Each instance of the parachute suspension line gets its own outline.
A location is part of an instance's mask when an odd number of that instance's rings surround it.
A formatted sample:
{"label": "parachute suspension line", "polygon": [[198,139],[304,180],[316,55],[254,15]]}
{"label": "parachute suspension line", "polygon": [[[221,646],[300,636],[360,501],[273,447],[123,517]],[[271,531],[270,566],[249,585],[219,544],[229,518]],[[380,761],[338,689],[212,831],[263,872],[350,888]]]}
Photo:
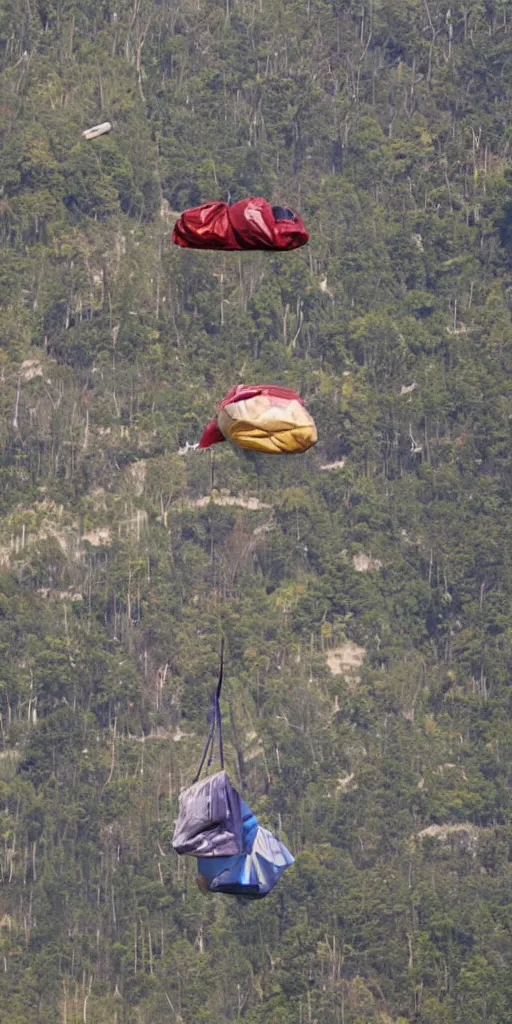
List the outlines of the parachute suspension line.
{"label": "parachute suspension line", "polygon": [[220,696],[222,687],[224,666],[224,638],[222,638],[220,648],[219,661],[220,659],[218,682],[213,698],[212,719],[210,729],[197,773],[193,781],[194,783],[198,781],[206,761],[208,757],[207,766],[210,767],[214,756],[215,740],[216,732],[218,732],[218,740],[220,767],[224,770],[224,757],[222,733],[222,723],[220,705]]}
{"label": "parachute suspension line", "polygon": [[223,679],[223,667],[224,645],[224,638],[221,639],[220,656],[219,674],[215,700],[216,715],[218,732],[219,754],[220,765],[222,770],[224,769],[224,757],[222,731],[222,724],[220,706],[220,696]]}

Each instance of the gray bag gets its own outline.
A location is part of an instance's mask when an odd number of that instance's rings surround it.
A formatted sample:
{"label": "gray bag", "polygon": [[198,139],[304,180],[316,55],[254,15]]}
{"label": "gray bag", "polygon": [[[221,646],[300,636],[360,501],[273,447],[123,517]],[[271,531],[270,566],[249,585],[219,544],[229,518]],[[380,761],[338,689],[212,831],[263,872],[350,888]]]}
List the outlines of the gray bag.
{"label": "gray bag", "polygon": [[[213,712],[210,730],[196,777],[192,785],[179,794],[179,814],[175,827],[172,844],[178,854],[206,857],[230,856],[242,853],[244,847],[243,836],[241,798],[232,785],[224,768],[220,703],[220,695],[223,677],[223,659],[224,641],[221,642],[220,667],[217,686],[213,701]],[[207,757],[209,767],[213,757],[217,729],[221,771],[203,780],[200,776]]]}
{"label": "gray bag", "polygon": [[177,853],[204,857],[227,856],[241,854],[243,846],[241,800],[239,795],[232,785],[225,770],[223,769],[214,775],[198,781],[181,793],[179,799],[180,809],[174,832],[172,844]]}

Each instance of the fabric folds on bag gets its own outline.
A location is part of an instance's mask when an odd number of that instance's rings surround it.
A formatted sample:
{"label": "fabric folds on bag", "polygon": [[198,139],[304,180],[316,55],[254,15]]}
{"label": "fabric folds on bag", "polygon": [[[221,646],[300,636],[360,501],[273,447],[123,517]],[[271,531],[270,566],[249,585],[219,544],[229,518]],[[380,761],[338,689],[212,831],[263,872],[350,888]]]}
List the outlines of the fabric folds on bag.
{"label": "fabric folds on bag", "polygon": [[282,842],[269,831],[259,825],[255,815],[242,799],[243,831],[243,851],[239,856],[206,858],[198,857],[198,872],[206,881],[209,892],[227,894],[252,899],[260,899],[267,895],[276,884],[280,876],[295,860]]}
{"label": "fabric folds on bag", "polygon": [[235,385],[219,404],[216,418],[206,426],[198,446],[204,448],[227,439],[240,447],[269,454],[291,454],[304,452],[317,442],[317,429],[299,394],[292,390],[274,385],[263,384],[259,385]]}
{"label": "fabric folds on bag", "polygon": [[241,797],[232,785],[225,769],[215,774],[195,783],[180,794],[179,801],[179,814],[175,827],[172,844],[177,853],[208,858],[236,855],[242,853],[243,847]]}
{"label": "fabric folds on bag", "polygon": [[225,250],[255,250],[288,251],[308,243],[309,235],[299,215],[293,211],[280,207],[273,207],[262,197],[252,197],[229,205],[223,201],[207,203],[183,212],[174,226],[172,238],[174,244],[187,248]]}

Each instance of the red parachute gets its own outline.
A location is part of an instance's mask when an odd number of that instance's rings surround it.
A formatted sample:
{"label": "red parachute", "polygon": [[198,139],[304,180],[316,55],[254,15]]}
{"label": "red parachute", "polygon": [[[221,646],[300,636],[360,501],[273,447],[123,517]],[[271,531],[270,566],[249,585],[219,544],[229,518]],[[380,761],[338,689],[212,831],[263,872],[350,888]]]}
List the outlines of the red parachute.
{"label": "red parachute", "polygon": [[290,209],[278,206],[272,206],[263,198],[255,197],[237,202],[232,205],[222,202],[207,203],[183,212],[174,226],[172,239],[175,244],[186,248],[228,250],[258,250],[285,251],[297,248],[307,243],[310,238],[300,217]]}
{"label": "red parachute", "polygon": [[217,417],[209,422],[199,442],[199,447],[204,448],[228,439],[240,447],[269,454],[291,454],[305,451],[317,442],[317,432],[315,424],[298,393],[292,390],[273,385],[238,385],[231,389],[219,404]]}

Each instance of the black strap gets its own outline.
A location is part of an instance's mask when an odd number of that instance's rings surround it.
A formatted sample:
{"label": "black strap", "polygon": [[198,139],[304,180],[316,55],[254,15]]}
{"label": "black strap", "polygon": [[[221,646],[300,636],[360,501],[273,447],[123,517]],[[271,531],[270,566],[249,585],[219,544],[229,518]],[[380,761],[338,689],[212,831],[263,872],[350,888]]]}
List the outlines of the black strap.
{"label": "black strap", "polygon": [[216,689],[213,697],[212,720],[209,733],[198,770],[193,782],[197,782],[200,777],[202,771],[206,760],[208,757],[208,768],[212,764],[214,753],[216,732],[218,732],[218,740],[220,767],[224,769],[224,759],[222,733],[222,723],[220,707],[220,697],[223,679],[224,659],[224,639],[222,639],[220,649],[220,661],[218,681]]}

